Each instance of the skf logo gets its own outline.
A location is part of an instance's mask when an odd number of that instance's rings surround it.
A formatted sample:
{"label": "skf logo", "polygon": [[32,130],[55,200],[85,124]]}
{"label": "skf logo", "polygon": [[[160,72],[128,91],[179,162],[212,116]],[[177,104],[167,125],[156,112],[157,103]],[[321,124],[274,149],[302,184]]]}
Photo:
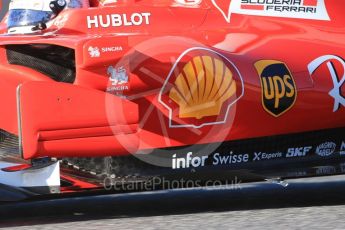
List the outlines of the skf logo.
{"label": "skf logo", "polygon": [[192,50],[181,56],[171,71],[161,91],[159,101],[169,110],[170,116],[170,127],[187,127],[200,128],[207,125],[212,125],[225,123],[230,109],[243,95],[244,91],[242,78],[236,67],[225,57],[211,50],[200,49],[202,50]]}
{"label": "skf logo", "polygon": [[311,146],[306,146],[308,147],[291,148],[288,149],[286,156],[287,158],[298,157],[303,157],[307,155],[313,147]]}
{"label": "skf logo", "polygon": [[289,70],[287,66],[282,62],[271,60],[262,60],[255,63],[256,68],[261,80],[262,92],[262,103],[265,110],[270,114],[276,117],[280,116],[284,113],[288,111],[294,104],[296,100],[297,96],[297,92],[296,85],[294,81],[293,77]]}

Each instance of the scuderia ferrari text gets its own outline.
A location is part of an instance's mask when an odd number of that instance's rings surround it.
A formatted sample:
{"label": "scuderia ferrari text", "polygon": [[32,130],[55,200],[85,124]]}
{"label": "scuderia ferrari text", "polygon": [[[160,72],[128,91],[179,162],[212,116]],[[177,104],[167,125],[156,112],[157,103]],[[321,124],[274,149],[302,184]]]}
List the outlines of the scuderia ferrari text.
{"label": "scuderia ferrari text", "polygon": [[242,0],[242,4],[255,4],[258,6],[262,5],[260,6],[266,7],[263,9],[269,10],[283,12],[283,11],[294,12],[305,12],[316,13],[317,7],[316,9],[317,3],[318,2],[314,0],[312,4],[303,4],[302,0]]}
{"label": "scuderia ferrari text", "polygon": [[142,12],[144,13],[121,14],[95,15],[97,16],[87,16],[87,26],[89,29],[102,27],[103,28],[115,27],[128,26],[132,26],[149,25],[150,23],[150,19],[151,13],[147,12]]}
{"label": "scuderia ferrari text", "polygon": [[231,5],[230,9],[232,13],[242,14],[249,15],[258,15],[268,17],[275,17],[298,18],[304,19],[323,20],[330,20],[326,6],[324,0],[239,0],[235,1],[231,1]]}

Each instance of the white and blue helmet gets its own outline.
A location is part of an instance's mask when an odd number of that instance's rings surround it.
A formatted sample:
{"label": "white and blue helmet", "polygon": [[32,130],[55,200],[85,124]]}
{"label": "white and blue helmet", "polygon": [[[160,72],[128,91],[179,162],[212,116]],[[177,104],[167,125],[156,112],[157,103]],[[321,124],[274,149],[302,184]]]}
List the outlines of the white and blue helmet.
{"label": "white and blue helmet", "polygon": [[32,33],[43,30],[47,27],[46,24],[47,23],[54,18],[63,10],[67,8],[83,8],[83,0],[11,0],[9,8],[9,12],[7,22],[8,34],[23,34]]}

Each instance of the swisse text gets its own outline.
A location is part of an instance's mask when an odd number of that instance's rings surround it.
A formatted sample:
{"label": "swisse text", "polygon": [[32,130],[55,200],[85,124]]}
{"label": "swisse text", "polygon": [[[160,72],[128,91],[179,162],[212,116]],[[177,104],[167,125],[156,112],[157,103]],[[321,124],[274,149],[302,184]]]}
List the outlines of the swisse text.
{"label": "swisse text", "polygon": [[132,26],[149,25],[150,23],[150,19],[151,13],[145,12],[143,13],[134,13],[130,15],[126,14],[111,14],[105,15],[87,16],[87,25],[89,29],[102,27],[103,28],[115,27],[128,26]]}
{"label": "swisse text", "polygon": [[[209,158],[209,156],[193,156],[193,152],[189,152],[185,157],[178,158],[176,154],[175,153],[172,157],[172,169],[180,169],[194,167],[192,168],[204,167],[206,164],[206,162]],[[215,153],[212,157],[212,161],[211,165],[215,166],[220,165],[226,165],[240,163],[244,163],[249,161],[249,154],[233,154],[231,151],[230,153],[226,155],[222,155],[219,153]]]}

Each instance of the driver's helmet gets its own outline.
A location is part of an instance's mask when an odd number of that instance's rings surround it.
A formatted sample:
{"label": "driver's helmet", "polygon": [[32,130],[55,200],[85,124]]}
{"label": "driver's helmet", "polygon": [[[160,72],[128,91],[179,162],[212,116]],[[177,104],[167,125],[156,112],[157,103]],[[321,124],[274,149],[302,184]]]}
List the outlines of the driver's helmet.
{"label": "driver's helmet", "polygon": [[85,5],[82,3],[86,1],[83,0],[11,0],[9,7],[9,12],[7,22],[8,34],[21,34],[32,33],[43,30],[47,27],[47,23],[57,16],[61,11],[67,8],[81,8]]}

